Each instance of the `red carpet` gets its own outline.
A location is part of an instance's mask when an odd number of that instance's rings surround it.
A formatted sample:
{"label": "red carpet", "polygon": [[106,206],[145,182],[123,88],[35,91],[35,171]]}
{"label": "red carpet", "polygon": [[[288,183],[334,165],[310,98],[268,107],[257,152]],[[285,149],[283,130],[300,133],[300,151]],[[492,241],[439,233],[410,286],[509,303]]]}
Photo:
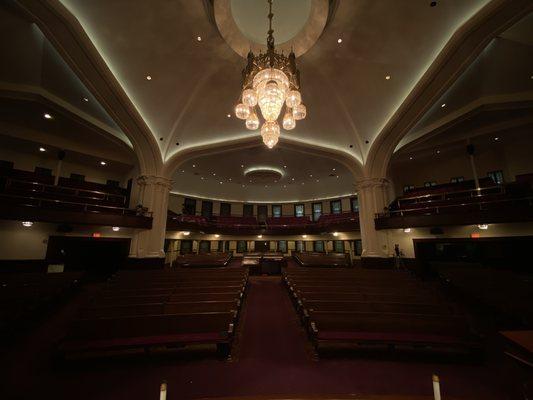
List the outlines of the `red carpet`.
{"label": "red carpet", "polygon": [[441,376],[443,397],[452,396],[473,399],[501,399],[497,376],[491,374],[488,367],[474,365],[434,364],[417,361],[383,361],[358,358],[332,359],[313,361],[308,351],[309,345],[298,323],[287,293],[278,277],[251,278],[242,324],[236,359],[232,362],[223,362],[210,358],[184,360],[177,358],[107,361],[102,360],[86,362],[76,366],[54,368],[48,357],[53,340],[60,336],[68,317],[74,315],[76,303],[70,304],[35,332],[22,344],[2,359],[2,399],[133,399],[158,399],[158,387],[162,380],[168,381],[168,399],[190,399],[204,397],[281,394],[409,394],[428,395],[432,394],[431,375],[434,371]]}

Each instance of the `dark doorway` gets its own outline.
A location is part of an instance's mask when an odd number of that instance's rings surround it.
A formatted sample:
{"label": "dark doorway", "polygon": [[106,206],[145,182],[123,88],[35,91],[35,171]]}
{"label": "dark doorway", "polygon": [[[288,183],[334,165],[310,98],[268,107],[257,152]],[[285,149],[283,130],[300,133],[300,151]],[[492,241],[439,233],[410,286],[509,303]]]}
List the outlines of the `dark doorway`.
{"label": "dark doorway", "polygon": [[244,204],[243,207],[243,216],[246,217],[253,217],[253,204]]}
{"label": "dark doorway", "polygon": [[267,241],[255,241],[255,252],[260,252],[264,253],[269,251],[269,242]]}
{"label": "dark doorway", "polygon": [[83,237],[51,236],[49,238],[46,257],[48,263],[64,264],[65,271],[81,270],[86,271],[91,274],[105,276],[113,273],[117,270],[126,266],[130,247],[130,238],[103,238]]}
{"label": "dark doorway", "polygon": [[259,205],[258,208],[258,220],[261,224],[261,222],[266,222],[266,219],[268,215],[268,206],[266,205]]}
{"label": "dark doorway", "polygon": [[195,199],[185,198],[184,201],[183,210],[183,214],[190,215],[195,215],[196,213],[196,201]]}
{"label": "dark doorway", "polygon": [[192,240],[182,240],[181,243],[180,250],[180,254],[188,254],[192,253]]}
{"label": "dark doorway", "polygon": [[221,203],[220,206],[220,216],[231,216],[231,204],[229,203]]}
{"label": "dark doorway", "polygon": [[199,253],[209,253],[211,249],[211,246],[210,241],[201,241],[200,244],[199,249]]}

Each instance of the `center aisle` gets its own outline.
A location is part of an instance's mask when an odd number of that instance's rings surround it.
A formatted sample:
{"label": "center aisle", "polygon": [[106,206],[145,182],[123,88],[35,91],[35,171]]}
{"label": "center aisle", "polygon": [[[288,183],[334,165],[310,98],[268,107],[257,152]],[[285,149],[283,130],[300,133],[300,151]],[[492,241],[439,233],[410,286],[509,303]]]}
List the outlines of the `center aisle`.
{"label": "center aisle", "polygon": [[268,368],[268,364],[288,363],[293,364],[305,363],[309,358],[305,350],[306,342],[298,323],[297,318],[286,290],[283,286],[279,277],[250,277],[249,282],[248,298],[246,302],[243,321],[242,340],[240,344],[239,360],[243,362],[261,362],[262,366]]}

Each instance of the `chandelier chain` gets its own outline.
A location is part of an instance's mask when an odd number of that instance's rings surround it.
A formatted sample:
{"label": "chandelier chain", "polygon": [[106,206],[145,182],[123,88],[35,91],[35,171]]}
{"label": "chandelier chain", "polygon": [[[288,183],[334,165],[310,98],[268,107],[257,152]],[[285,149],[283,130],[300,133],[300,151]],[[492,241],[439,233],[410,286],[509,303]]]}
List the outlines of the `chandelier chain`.
{"label": "chandelier chain", "polygon": [[267,39],[267,45],[269,50],[273,50],[274,48],[274,39],[273,34],[274,30],[272,28],[272,18],[273,20],[272,6],[273,0],[268,0],[269,8],[269,12],[268,16],[269,22],[269,27]]}

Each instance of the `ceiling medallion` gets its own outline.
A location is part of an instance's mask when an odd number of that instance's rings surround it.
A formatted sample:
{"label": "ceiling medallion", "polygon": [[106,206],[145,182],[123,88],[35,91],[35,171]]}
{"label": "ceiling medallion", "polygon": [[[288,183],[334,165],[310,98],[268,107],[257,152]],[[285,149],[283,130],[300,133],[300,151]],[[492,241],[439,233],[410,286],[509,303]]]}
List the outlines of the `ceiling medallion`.
{"label": "ceiling medallion", "polygon": [[243,80],[241,102],[235,108],[235,114],[237,118],[245,120],[247,129],[254,130],[259,129],[260,121],[256,111],[257,105],[264,120],[261,130],[261,135],[264,143],[268,148],[272,148],[277,144],[280,134],[280,127],[277,121],[285,104],[285,113],[281,124],[285,130],[292,130],[296,125],[296,121],[306,118],[306,107],[301,101],[299,73],[296,67],[295,55],[292,50],[288,57],[275,51],[272,23],[272,0],[267,0],[269,5],[269,28],[267,38],[267,53],[260,52],[256,57],[251,50],[247,56],[247,64],[243,72]]}

